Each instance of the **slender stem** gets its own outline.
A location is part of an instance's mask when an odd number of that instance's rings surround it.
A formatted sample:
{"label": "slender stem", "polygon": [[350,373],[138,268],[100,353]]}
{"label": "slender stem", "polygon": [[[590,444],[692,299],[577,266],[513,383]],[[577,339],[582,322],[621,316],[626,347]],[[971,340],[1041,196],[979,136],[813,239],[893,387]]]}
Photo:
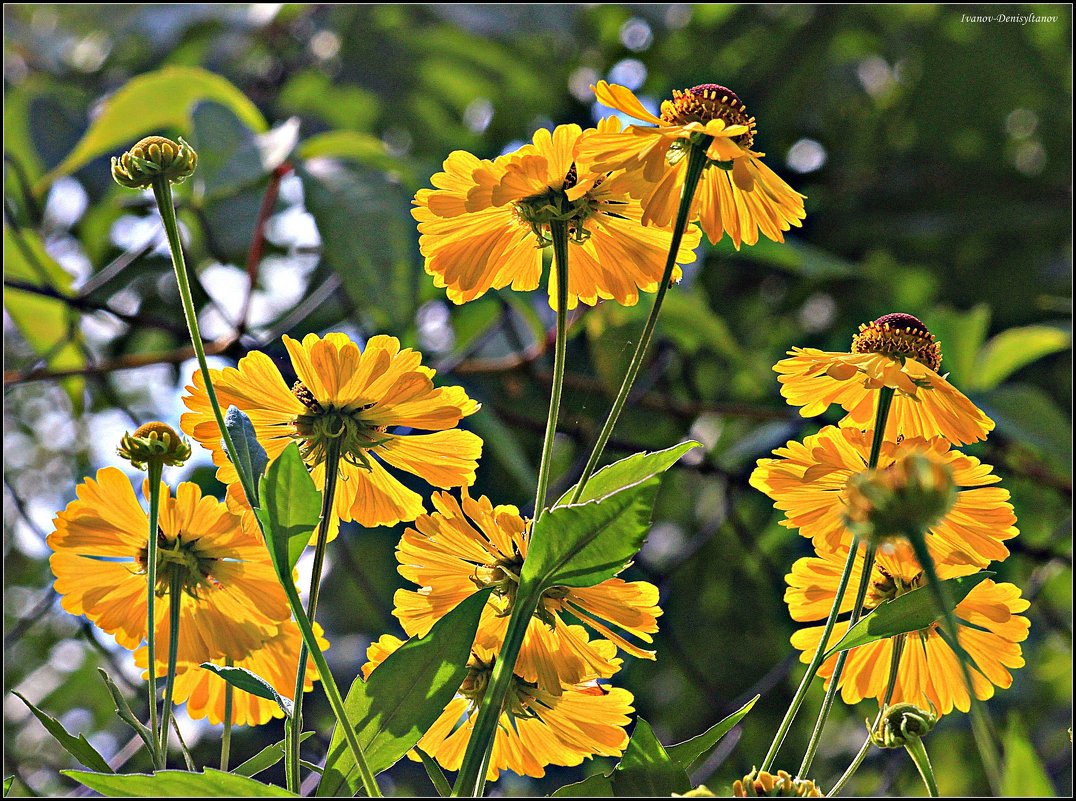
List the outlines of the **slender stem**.
{"label": "slender stem", "polygon": [[489,684],[486,688],[453,791],[453,796],[480,797],[483,793],[491,753],[505,699],[514,677],[514,667],[528,626],[542,596],[537,587],[521,585],[517,594],[513,609]]}
{"label": "slender stem", "polygon": [[712,138],[706,137],[704,142],[692,144],[689,149],[685,179],[665,268],[657,289],[653,306],[642,332],[621,386],[611,408],[610,412],[599,434],[570,502],[575,503],[581,496],[586,484],[594,472],[619,417],[627,401],[654,333],[665,295],[668,290],[679,252],[683,235],[689,221],[690,211],[701,175],[708,161],[705,152]]}
{"label": "slender stem", "polygon": [[562,221],[554,221],[549,224],[553,244],[557,286],[556,300],[557,304],[556,341],[551,396],[538,476],[533,519],[535,524],[545,510],[552,454],[561,399],[565,367],[568,303],[568,235],[567,224]]}
{"label": "slender stem", "polygon": [[[826,620],[818,647],[801,681],[759,770],[769,770],[805,697],[810,684],[820,667],[839,613],[858,551],[859,541],[854,535],[829,615]],[[878,400],[874,434],[867,467],[871,469],[877,466],[894,391],[887,387],[880,390]],[[862,595],[869,580],[870,569],[873,565],[873,549],[868,549],[870,566],[865,562],[857,597]],[[836,670],[830,680],[832,688],[837,686],[840,677]],[[861,601],[853,610],[853,616],[861,605]]]}
{"label": "slender stem", "polygon": [[969,697],[970,714],[973,734],[988,781],[994,794],[1001,795],[1001,769],[988,722],[976,696],[968,664],[968,656],[959,641],[957,620],[948,587],[939,580],[934,563],[922,532],[908,531],[907,536],[912,545],[942,616],[946,632],[961,668],[963,678]]}
{"label": "slender stem", "polygon": [[939,797],[940,795],[930,761],[922,739],[918,737],[912,737],[905,743],[905,748],[919,772],[927,789],[929,797]]}
{"label": "slender stem", "polygon": [[[340,438],[329,439],[327,450],[320,522],[316,541],[306,613],[312,624],[315,619],[320,593],[321,577],[329,530],[331,526],[339,467],[340,451]],[[306,671],[309,653],[305,640],[300,649],[295,682],[293,714],[288,722],[289,758],[291,764],[287,771],[291,791],[298,793],[300,788],[299,757],[303,721],[302,716]]]}
{"label": "slender stem", "polygon": [[176,672],[180,622],[180,614],[182,602],[182,579],[178,573],[173,573],[169,588],[169,639],[168,662],[165,690],[164,704],[161,721],[160,748],[160,768],[164,769],[167,763],[168,731],[171,716],[175,676]]}
{"label": "slender stem", "polygon": [[[227,682],[225,687],[224,728],[222,739],[220,765],[220,770],[226,773],[229,769],[229,762],[233,719],[234,689],[231,683]],[[233,661],[229,656],[224,663],[228,667],[233,666]]]}
{"label": "slender stem", "polygon": [[[147,616],[148,620],[147,639],[149,709],[149,729],[155,739],[158,735],[158,698],[156,684],[155,609],[157,574],[158,525],[160,500],[160,486],[163,469],[163,463],[156,458],[147,463],[150,508],[149,513],[146,565],[148,592],[147,597]],[[157,756],[153,755],[155,764]]]}
{"label": "slender stem", "polygon": [[[152,187],[169,244],[178,287],[186,321],[209,401],[228,456],[233,464],[238,464],[236,448],[224,420],[211,378],[188,279],[172,196],[170,183],[164,179],[156,179]],[[240,480],[247,498],[253,507],[256,495],[255,489],[240,470]]]}
{"label": "slender stem", "polygon": [[886,710],[887,705],[891,702],[895,687],[899,664],[907,638],[907,634],[902,634],[893,638],[893,646],[890,663],[887,687],[874,723],[871,727],[863,745],[844,773],[827,794],[828,797],[836,796],[860,766],[868,753],[872,744],[872,739],[870,733],[877,729],[881,722]]}

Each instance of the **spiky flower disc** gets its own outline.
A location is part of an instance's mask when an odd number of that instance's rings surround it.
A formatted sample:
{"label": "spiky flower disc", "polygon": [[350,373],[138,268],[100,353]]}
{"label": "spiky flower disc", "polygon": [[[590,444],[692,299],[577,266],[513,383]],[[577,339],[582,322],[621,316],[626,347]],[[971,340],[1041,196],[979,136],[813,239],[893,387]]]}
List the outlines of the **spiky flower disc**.
{"label": "spiky flower disc", "polygon": [[182,183],[194,173],[197,166],[198,157],[194,149],[180,137],[178,143],[162,136],[149,136],[141,140],[118,158],[113,157],[111,161],[112,176],[119,184],[128,188],[139,189],[151,186],[154,181],[163,179],[173,183]]}

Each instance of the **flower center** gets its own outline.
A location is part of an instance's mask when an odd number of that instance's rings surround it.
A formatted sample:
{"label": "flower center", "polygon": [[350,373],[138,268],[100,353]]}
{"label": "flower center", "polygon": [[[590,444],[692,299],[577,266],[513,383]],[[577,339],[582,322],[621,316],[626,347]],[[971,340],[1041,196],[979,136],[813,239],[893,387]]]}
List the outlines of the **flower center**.
{"label": "flower center", "polygon": [[493,587],[493,594],[507,599],[508,603],[505,609],[506,614],[511,610],[519,583],[519,576],[523,563],[523,558],[517,552],[510,557],[496,561],[492,566],[479,566],[470,580],[481,589]]}
{"label": "flower center", "polygon": [[[458,692],[470,701],[472,710],[478,710],[489,683],[496,661],[495,655],[487,663],[474,654],[469,662],[467,674]],[[513,675],[513,680],[505,698],[504,711],[517,718],[527,718],[537,716],[530,708],[536,696],[537,685],[523,680],[519,675]]]}
{"label": "flower center", "polygon": [[746,148],[751,147],[756,130],[755,118],[748,115],[746,107],[735,93],[723,86],[716,84],[702,84],[683,91],[673,90],[673,99],[663,101],[661,108],[661,120],[676,125],[685,125],[693,122],[706,123],[715,119],[722,119],[727,126],[738,125],[746,125],[748,131],[734,138],[736,142]]}
{"label": "flower center", "polygon": [[366,451],[388,442],[389,438],[383,435],[387,427],[380,425],[374,425],[364,420],[361,414],[374,407],[375,403],[339,407],[319,402],[301,381],[296,381],[291,392],[309,410],[294,419],[295,437],[300,440],[300,451],[306,463],[311,466],[325,462],[328,458],[330,445],[337,445],[340,459],[368,470],[373,469]]}
{"label": "flower center", "polygon": [[878,353],[898,358],[913,358],[936,372],[940,371],[942,356],[940,345],[922,322],[914,316],[901,313],[894,313],[885,315],[868,324],[862,324],[852,343],[852,353]]}
{"label": "flower center", "polygon": [[925,581],[922,571],[909,580],[893,575],[882,567],[878,566],[879,577],[872,582],[870,593],[864,605],[866,610],[873,609],[883,602],[891,600],[907,593],[924,585]]}
{"label": "flower center", "polygon": [[[158,528],[157,547],[157,578],[155,596],[162,597],[169,592],[174,579],[181,592],[186,593],[195,599],[199,599],[199,592],[205,587],[220,588],[220,584],[211,574],[213,563],[218,560],[214,557],[200,556],[197,547],[198,537],[185,542],[182,533],[173,540],[169,540]],[[147,548],[142,548],[136,559],[141,573],[145,574],[147,559]]]}
{"label": "flower center", "polygon": [[542,193],[519,200],[513,205],[517,219],[522,223],[528,225],[538,239],[538,247],[546,247],[552,245],[550,222],[566,222],[569,236],[576,244],[581,244],[589,238],[590,233],[584,226],[584,221],[593,214],[597,207],[597,203],[588,193],[573,201],[568,200],[566,192],[578,184],[578,172],[574,162],[563,180],[560,190],[551,188]]}

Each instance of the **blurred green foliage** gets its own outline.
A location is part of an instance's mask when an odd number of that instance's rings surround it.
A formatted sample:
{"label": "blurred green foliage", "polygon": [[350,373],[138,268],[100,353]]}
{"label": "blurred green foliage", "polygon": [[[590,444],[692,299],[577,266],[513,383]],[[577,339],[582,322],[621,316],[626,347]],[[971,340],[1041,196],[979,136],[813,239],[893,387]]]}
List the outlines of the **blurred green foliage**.
{"label": "blurred green foliage", "polygon": [[[151,417],[178,422],[180,392],[193,370],[181,350],[186,334],[151,203],[112,184],[106,160],[147,132],[185,136],[200,151],[200,170],[177,194],[204,328],[225,363],[258,346],[286,365],[279,335],[341,329],[356,335],[395,333],[485,405],[469,422],[488,443],[475,491],[525,507],[531,494],[549,387],[549,357],[541,353],[551,319],[543,296],[501,293],[453,308],[423,272],[408,200],[455,148],[491,158],[551,124],[596,121],[589,85],[602,77],[630,85],[655,103],[672,89],[716,81],[733,87],[756,117],[767,162],[807,196],[808,220],[782,245],[706,247],[669,299],[649,365],[613,439],[609,457],[697,438],[706,452],[667,476],[648,543],[631,572],[660,585],[664,610],[656,663],[631,660],[616,678],[636,694],[636,707],[666,745],[698,734],[761,692],[751,716],[691,776],[720,792],[761,758],[798,678],[782,577],[807,544],[777,525],[778,515],[745,481],[758,457],[818,426],[782,404],[771,365],[792,345],[845,349],[858,324],[897,309],[921,317],[942,340],[946,370],[999,424],[989,441],[969,450],[995,466],[1013,497],[1022,532],[999,573],[1032,600],[1025,666],[988,707],[1009,748],[1012,788],[1071,794],[1071,19],[1069,6],[414,5],[191,5],[5,5],[5,682],[111,757],[128,741],[95,670],[102,665],[127,689],[138,683],[131,659],[55,603],[43,539],[80,478],[111,462],[120,433]],[[347,531],[332,547],[320,618],[334,644],[327,657],[342,678],[355,675],[370,639],[399,629],[390,614],[399,530]],[[569,345],[569,372],[555,457],[560,491],[577,477],[648,308],[646,299],[635,309],[606,304],[578,316]],[[76,765],[45,742],[45,731],[11,695],[5,697],[5,774],[16,775],[12,794],[66,792],[75,786],[57,772]],[[945,717],[928,742],[943,794],[967,794],[983,788],[965,716]],[[814,772],[823,788],[837,778],[861,741],[866,705],[834,714]],[[848,789],[854,794],[921,792],[914,769],[899,752],[871,755]],[[542,793],[612,765],[588,763],[583,769],[551,769],[546,780],[502,779],[505,794]],[[242,760],[281,738],[278,725],[239,732],[233,750]],[[430,793],[422,768],[406,761],[390,773],[397,792]],[[801,752],[822,691],[816,687],[786,746],[789,762]],[[962,15],[998,12],[1057,17],[1052,23],[969,23]],[[189,726],[187,734],[199,762],[213,764],[218,733]],[[315,752],[328,746],[328,710],[320,699],[308,704]],[[191,479],[219,492],[205,459],[166,480]],[[271,212],[261,247],[251,248],[262,211]],[[86,373],[56,381],[55,371],[83,369]],[[126,769],[146,768],[141,754]]]}

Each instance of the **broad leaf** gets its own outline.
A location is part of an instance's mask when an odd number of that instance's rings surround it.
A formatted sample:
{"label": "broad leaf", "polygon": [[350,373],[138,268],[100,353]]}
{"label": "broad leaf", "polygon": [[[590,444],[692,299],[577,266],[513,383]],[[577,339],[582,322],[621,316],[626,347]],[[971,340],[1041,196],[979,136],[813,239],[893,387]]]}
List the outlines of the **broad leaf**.
{"label": "broad leaf", "polygon": [[609,775],[599,773],[592,775],[581,781],[563,786],[551,793],[551,797],[613,797],[613,786]]}
{"label": "broad leaf", "polygon": [[194,179],[202,192],[203,201],[226,198],[262,180],[290,156],[298,141],[299,125],[297,118],[293,118],[263,134],[257,135],[228,107],[216,102],[198,102],[192,112],[193,144],[200,154],[197,172]]}
{"label": "broad leaf", "polygon": [[106,797],[260,797],[297,797],[285,789],[262,783],[250,778],[207,768],[203,773],[169,770],[160,771],[152,775],[142,774],[106,774],[76,771],[60,771],[65,775]]}
{"label": "broad leaf", "polygon": [[1071,333],[1056,327],[1039,325],[1007,329],[989,340],[980,351],[973,381],[967,385],[967,390],[982,390],[993,389],[1017,370],[1049,354],[1068,349],[1071,344]]}
{"label": "broad leaf", "polygon": [[30,710],[37,719],[65,750],[86,767],[94,771],[105,773],[112,773],[113,771],[106,761],[81,734],[76,737],[70,734],[59,721],[39,709],[18,692],[13,691],[12,694],[21,700]]}
{"label": "broad leaf", "polygon": [[1043,456],[1050,469],[1059,475],[1070,476],[1072,463],[1072,439],[1071,422],[1068,416],[1042,388],[1028,384],[1010,383],[976,397],[976,402],[996,422],[998,433],[1004,435],[1014,444],[1035,450]]}
{"label": "broad leaf", "polygon": [[238,689],[264,699],[276,702],[287,717],[291,717],[293,709],[293,704],[292,700],[283,696],[265,679],[253,672],[245,668],[233,666],[220,666],[207,661],[199,666],[215,674],[234,687]]}
{"label": "broad leaf", "polygon": [[333,130],[313,135],[304,140],[298,149],[298,155],[303,159],[326,157],[350,160],[360,165],[386,171],[399,169],[401,163],[388,153],[384,142],[379,138],[370,134],[348,130]]}
{"label": "broad leaf", "polygon": [[1009,797],[1054,797],[1056,794],[1042,761],[1032,745],[1018,716],[1014,714],[1009,718],[1009,723],[1004,739],[1004,763],[1002,773],[1001,795]]}
{"label": "broad leaf", "polygon": [[[251,777],[277,764],[285,756],[286,741],[280,741],[264,748],[252,757],[231,770],[234,774]],[[300,736],[300,742],[304,742],[316,733],[312,731],[305,731]]]}
{"label": "broad leaf", "polygon": [[556,507],[545,512],[534,527],[527,555],[521,574],[521,585],[543,589],[554,586],[588,587],[614,576],[636,555],[648,532],[653,505],[659,484],[658,477],[652,477],[599,499],[582,504]]}
{"label": "broad leaf", "polygon": [[691,789],[692,785],[684,767],[672,759],[653,733],[649,724],[642,717],[637,717],[635,728],[623,756],[611,775],[614,794],[618,797],[668,797],[675,793],[683,793]]}
{"label": "broad leaf", "polygon": [[259,484],[259,507],[256,512],[268,539],[269,550],[278,574],[284,581],[290,581],[291,572],[319,522],[321,511],[321,494],[316,488],[299,452],[297,445],[293,442],[269,465]]}
{"label": "broad leaf", "polygon": [[701,734],[684,742],[666,747],[666,751],[671,759],[678,763],[686,771],[690,771],[693,765],[713,750],[723,737],[748,714],[760,697],[757,695],[738,710],[730,715]]}
{"label": "broad leaf", "polygon": [[[345,702],[347,718],[354,725],[358,741],[374,775],[392,766],[414,746],[441,714],[467,675],[466,664],[490,590],[484,590],[465,599],[437,623],[425,637],[409,640],[377,667],[365,683],[360,676],[355,679]],[[317,791],[317,796],[353,795],[362,788],[357,769],[342,732],[334,730],[325,764],[324,774]]]}
{"label": "broad leaf", "polygon": [[[239,463],[235,466],[239,474],[257,492],[260,480],[266,469],[268,462],[267,454],[258,440],[253,426],[248,416],[235,406],[230,406],[225,413],[225,426],[229,433],[236,451],[236,457]],[[248,500],[254,508],[258,506],[258,497]]]}
{"label": "broad leaf", "polygon": [[976,362],[987,334],[991,315],[989,305],[981,303],[966,311],[959,311],[949,308],[935,308],[923,320],[942,346],[944,353],[942,372],[949,374],[949,380],[955,385],[969,391],[976,378]]}
{"label": "broad leaf", "polygon": [[223,77],[197,67],[179,67],[171,66],[135,77],[118,90],[106,101],[82,138],[69,155],[36,185],[35,190],[41,191],[58,176],[76,171],[93,159],[106,154],[118,154],[147,134],[189,133],[192,125],[191,115],[195,105],[201,101],[214,101],[228,107],[248,127],[256,131],[265,131],[267,124],[255,105],[237,88]]}
{"label": "broad leaf", "polygon": [[[596,472],[587,483],[577,503],[581,503],[600,498],[659,474],[667,470],[689,451],[701,445],[697,441],[688,441],[666,449],[654,452],[640,452],[606,466]],[[563,505],[569,502],[578,485],[574,485],[558,499],[557,505]]]}
{"label": "broad leaf", "polygon": [[[891,600],[882,603],[848,630],[838,643],[830,648],[825,655],[826,659],[837,653],[901,634],[925,629],[942,617],[943,613],[939,611],[931,587],[923,586]],[[943,581],[954,609],[979,583],[995,574],[987,570],[972,575],[950,579]]]}

